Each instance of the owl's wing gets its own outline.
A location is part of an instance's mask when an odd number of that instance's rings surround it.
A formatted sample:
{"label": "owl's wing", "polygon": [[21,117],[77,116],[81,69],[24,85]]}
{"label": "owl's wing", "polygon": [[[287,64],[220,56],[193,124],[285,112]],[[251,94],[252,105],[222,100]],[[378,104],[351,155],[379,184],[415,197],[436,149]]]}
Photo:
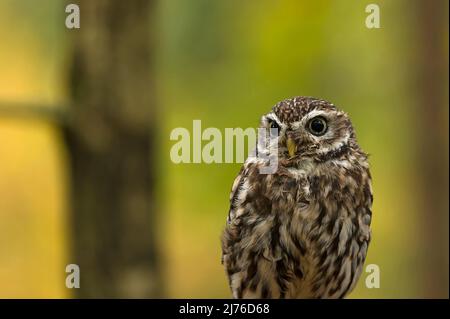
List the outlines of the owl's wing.
{"label": "owl's wing", "polygon": [[230,196],[230,208],[225,229],[222,238],[222,261],[228,276],[229,284],[235,298],[258,297],[269,298],[269,287],[262,287],[257,272],[261,273],[266,277],[273,276],[271,265],[281,259],[281,252],[279,248],[270,244],[276,242],[272,238],[277,238],[277,233],[272,237],[268,234],[273,223],[278,223],[271,217],[272,203],[265,195],[266,177],[259,172],[259,164],[249,160],[241,169],[233,184]]}
{"label": "owl's wing", "polygon": [[241,168],[239,173],[235,179],[233,183],[232,188],[230,194],[230,206],[227,218],[227,224],[222,237],[222,250],[221,263],[224,264],[227,269],[231,266],[227,262],[227,257],[230,253],[233,243],[238,239],[238,235],[236,231],[235,223],[237,218],[238,210],[242,210],[239,204],[239,199],[245,197],[245,194],[248,190],[243,188],[248,178],[249,170],[249,166],[246,161]]}
{"label": "owl's wing", "polygon": [[233,218],[234,218],[236,209],[236,205],[239,195],[240,191],[242,191],[242,187],[246,179],[246,175],[248,172],[248,168],[247,170],[245,163],[241,168],[239,173],[235,179],[233,183],[232,188],[230,194],[230,207],[227,219],[227,223],[230,223]]}

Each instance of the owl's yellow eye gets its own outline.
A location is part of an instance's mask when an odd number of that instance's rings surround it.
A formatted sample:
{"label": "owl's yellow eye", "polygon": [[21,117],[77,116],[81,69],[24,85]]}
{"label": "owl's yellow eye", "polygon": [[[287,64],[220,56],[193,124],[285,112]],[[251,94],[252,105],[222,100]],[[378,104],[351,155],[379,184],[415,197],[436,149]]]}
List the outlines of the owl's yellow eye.
{"label": "owl's yellow eye", "polygon": [[308,130],[314,135],[319,136],[325,134],[327,130],[327,123],[324,117],[319,116],[310,120],[308,124]]}

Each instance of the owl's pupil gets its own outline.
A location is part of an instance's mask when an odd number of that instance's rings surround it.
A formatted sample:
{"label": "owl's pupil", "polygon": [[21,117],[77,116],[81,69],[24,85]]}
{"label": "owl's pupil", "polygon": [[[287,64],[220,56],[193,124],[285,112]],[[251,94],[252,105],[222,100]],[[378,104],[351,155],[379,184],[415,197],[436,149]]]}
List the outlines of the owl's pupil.
{"label": "owl's pupil", "polygon": [[309,126],[311,133],[315,134],[316,135],[320,135],[324,134],[327,128],[326,125],[325,119],[320,117],[318,118],[316,118],[311,121]]}
{"label": "owl's pupil", "polygon": [[323,130],[324,126],[323,122],[319,120],[316,120],[312,122],[311,127],[313,130],[313,131],[317,132],[321,132]]}

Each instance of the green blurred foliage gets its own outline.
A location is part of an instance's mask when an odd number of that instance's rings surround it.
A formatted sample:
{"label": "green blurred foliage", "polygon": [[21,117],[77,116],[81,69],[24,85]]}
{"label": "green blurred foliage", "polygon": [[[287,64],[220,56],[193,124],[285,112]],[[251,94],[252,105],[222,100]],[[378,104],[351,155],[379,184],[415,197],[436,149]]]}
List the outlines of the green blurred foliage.
{"label": "green blurred foliage", "polygon": [[[415,54],[418,45],[414,6],[405,0],[375,1],[381,8],[381,29],[366,29],[365,24],[367,1],[228,0],[160,1],[155,15],[156,41],[155,56],[157,68],[155,73],[161,121],[158,194],[161,203],[159,237],[164,257],[162,261],[168,297],[230,297],[226,278],[220,262],[220,237],[228,210],[229,191],[241,164],[173,164],[168,154],[173,143],[168,139],[174,127],[191,128],[193,119],[201,119],[203,128],[256,127],[260,116],[280,100],[298,95],[315,96],[330,100],[350,114],[362,148],[370,153],[375,201],[373,209],[373,237],[366,264],[375,263],[381,267],[381,289],[366,289],[364,272],[352,298],[401,298],[426,296],[424,278],[427,271],[426,254],[420,250],[420,241],[426,236],[421,227],[425,214],[417,208],[415,198],[422,196],[416,186],[420,181],[416,173],[418,160],[414,155],[417,141],[414,123],[420,119],[413,82],[418,67]],[[13,242],[11,248],[0,246],[0,280],[10,282],[0,285],[0,297],[22,296],[65,297],[71,294],[62,287],[63,265],[68,264],[65,185],[66,181],[65,156],[57,130],[46,126],[5,119],[0,115],[0,158],[5,165],[0,166],[0,236],[2,244]],[[0,100],[58,103],[66,98],[64,80],[69,68],[70,31],[65,30],[63,1],[41,0],[38,7],[32,0],[0,0]],[[33,220],[40,215],[41,224],[28,224],[31,230],[40,234],[41,244],[30,239],[30,231],[10,230],[7,237],[2,233],[14,219],[19,227]],[[41,280],[25,281],[30,272],[27,267],[35,262],[33,249],[49,251],[49,257],[37,264],[32,276],[47,274]],[[443,218],[447,222],[441,231],[448,239],[448,212],[437,212],[432,218]],[[448,119],[448,91],[442,93],[442,116]],[[17,161],[25,157],[42,164],[38,170],[25,168],[32,163]],[[448,26],[442,30],[442,43],[448,57]],[[32,191],[33,184],[47,182],[44,192]],[[448,269],[448,246],[437,244],[436,248],[446,255]],[[442,129],[442,135],[448,135],[448,120]],[[4,204],[13,192],[16,198]],[[442,278],[448,282],[448,273],[442,273]],[[11,173],[13,165],[18,173]],[[19,250],[12,255],[10,249]]]}

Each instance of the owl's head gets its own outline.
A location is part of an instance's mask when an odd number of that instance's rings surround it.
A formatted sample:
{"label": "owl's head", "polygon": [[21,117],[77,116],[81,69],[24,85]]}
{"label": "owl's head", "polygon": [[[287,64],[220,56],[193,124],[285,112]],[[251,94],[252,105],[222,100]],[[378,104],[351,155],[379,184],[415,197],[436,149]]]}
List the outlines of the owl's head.
{"label": "owl's head", "polygon": [[274,106],[271,112],[263,116],[259,127],[269,129],[278,129],[278,149],[279,157],[286,160],[306,158],[311,158],[317,161],[323,161],[329,159],[336,158],[344,154],[351,148],[358,148],[356,141],[355,134],[350,120],[346,113],[337,109],[333,104],[324,100],[307,97],[297,97],[279,102]]}

